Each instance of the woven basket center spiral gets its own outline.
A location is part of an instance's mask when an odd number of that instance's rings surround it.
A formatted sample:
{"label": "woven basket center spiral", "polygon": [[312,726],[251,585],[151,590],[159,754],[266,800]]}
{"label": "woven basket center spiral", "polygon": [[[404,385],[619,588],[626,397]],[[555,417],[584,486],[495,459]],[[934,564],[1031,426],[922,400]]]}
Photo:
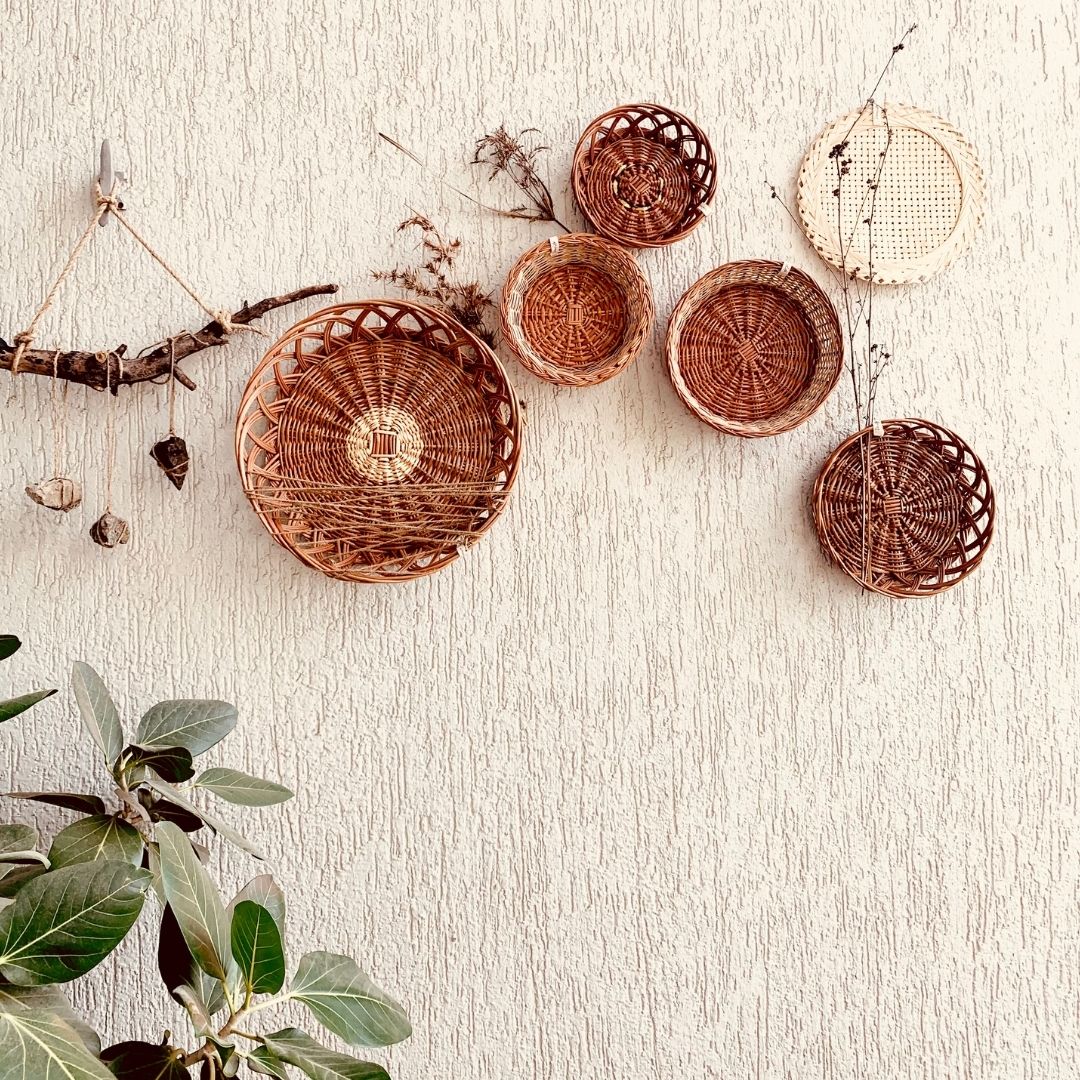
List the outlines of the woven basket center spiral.
{"label": "woven basket center spiral", "polygon": [[364,476],[377,482],[386,483],[404,480],[415,470],[421,459],[424,443],[419,426],[414,418],[403,409],[393,406],[378,406],[367,410],[354,420],[346,438],[346,453],[351,464]]}
{"label": "woven basket center spiral", "polygon": [[632,210],[647,210],[658,202],[662,197],[664,189],[664,179],[655,165],[647,162],[629,162],[621,167],[614,176],[613,183],[616,196],[625,207]]}

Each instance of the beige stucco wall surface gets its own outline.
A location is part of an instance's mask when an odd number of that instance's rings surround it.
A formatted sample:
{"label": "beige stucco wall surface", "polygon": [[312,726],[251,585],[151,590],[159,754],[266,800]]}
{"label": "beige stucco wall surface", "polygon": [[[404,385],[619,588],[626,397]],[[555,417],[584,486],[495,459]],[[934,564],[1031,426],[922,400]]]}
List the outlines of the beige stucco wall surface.
{"label": "beige stucco wall surface", "polygon": [[[166,426],[164,388],[142,387],[119,398],[115,507],[134,523],[129,549],[102,553],[84,535],[104,503],[107,400],[73,387],[66,422],[71,461],[87,484],[86,508],[58,523],[21,493],[46,470],[52,440],[48,383],[0,378],[0,626],[27,644],[2,670],[3,691],[64,681],[75,658],[101,669],[129,717],[163,696],[222,696],[240,705],[240,728],[214,759],[283,780],[298,792],[286,809],[252,812],[249,826],[290,895],[293,946],[346,950],[409,1006],[417,1034],[385,1057],[396,1077],[962,1078],[1031,1080],[1080,1074],[1080,853],[1078,849],[1077,612],[1078,18],[1073,0],[907,5],[920,28],[886,84],[887,97],[943,113],[977,145],[988,177],[987,219],[972,251],[930,284],[880,293],[877,320],[896,357],[880,395],[879,416],[922,416],[956,429],[987,461],[999,498],[998,532],[985,565],[954,592],[903,604],[868,596],[821,560],[808,515],[808,492],[823,457],[852,427],[848,384],[801,430],[751,443],[720,437],[682,409],[663,370],[662,329],[678,295],[704,271],[734,257],[788,258],[829,283],[811,248],[766,195],[763,171],[790,193],[804,148],[824,123],[858,103],[908,17],[888,3],[613,0],[366,4],[3,0],[0,4],[0,169],[4,206],[0,331],[8,340],[28,319],[86,215],[97,139],[109,135],[130,177],[130,215],[209,298],[223,306],[320,281],[340,282],[345,298],[379,294],[368,273],[414,257],[395,225],[415,209],[464,240],[463,269],[492,287],[545,228],[488,216],[376,143],[379,128],[424,154],[436,173],[492,202],[514,198],[468,170],[473,139],[498,124],[542,129],[555,198],[578,225],[566,181],[575,136],[591,116],[620,101],[657,99],[685,110],[712,136],[721,166],[716,212],[687,242],[640,256],[655,290],[660,330],[633,368],[599,389],[562,391],[507,365],[528,414],[526,456],[511,508],[480,546],[433,578],[390,588],[324,581],[273,544],[243,499],[231,446],[238,395],[266,342],[250,334],[187,365],[200,388],[177,403],[195,465],[182,493],[168,487],[147,454]],[[149,342],[202,318],[116,226],[102,233],[41,330],[41,343],[92,346]],[[148,923],[76,995],[108,1037],[156,1037],[183,1017],[159,992]],[[0,731],[0,775],[23,788],[94,783],[67,691]],[[213,867],[232,886],[254,872],[246,857],[225,855]],[[274,336],[317,303],[266,320]]]}

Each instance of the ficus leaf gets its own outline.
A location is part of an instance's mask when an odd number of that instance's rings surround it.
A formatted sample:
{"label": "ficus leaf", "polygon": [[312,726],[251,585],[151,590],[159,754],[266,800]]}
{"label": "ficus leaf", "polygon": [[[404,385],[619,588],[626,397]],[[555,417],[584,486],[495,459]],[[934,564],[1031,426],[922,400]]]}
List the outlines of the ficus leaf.
{"label": "ficus leaf", "polygon": [[299,1068],[312,1080],[389,1080],[388,1073],[380,1066],[370,1062],[365,1062],[329,1049],[321,1045],[300,1029],[289,1028],[264,1037],[264,1045],[281,1061]]}
{"label": "ficus leaf", "polygon": [[161,822],[156,827],[162,882],[164,892],[192,956],[206,973],[223,982],[227,976],[230,953],[228,929],[224,906],[207,873],[193,852],[186,836],[177,826],[169,822]]}
{"label": "ficus leaf", "polygon": [[104,814],[106,810],[103,800],[96,796],[88,794],[63,792],[18,792],[6,792],[7,797],[37,802],[87,814]]}
{"label": "ficus leaf", "polygon": [[211,768],[202,772],[194,782],[194,786],[206,790],[231,803],[249,806],[267,806],[285,801],[293,797],[293,792],[282,785],[228,768]]}
{"label": "ficus leaf", "polygon": [[26,883],[36,877],[46,872],[47,867],[39,862],[24,864],[0,864],[0,899],[12,899]]}
{"label": "ficus leaf", "polygon": [[133,779],[141,779],[144,773],[139,770],[150,768],[163,779],[170,782],[182,782],[190,779],[194,774],[191,752],[183,747],[143,747],[136,745],[130,745],[124,751],[123,758],[126,762],[125,769]]}
{"label": "ficus leaf", "polygon": [[77,1032],[61,1018],[43,1009],[23,1007],[0,1013],[0,1078],[61,1078],[65,1080],[116,1080],[99,1060],[89,1052]]}
{"label": "ficus leaf", "polygon": [[263,857],[258,849],[238,833],[207,812],[191,803],[182,792],[166,782],[154,777],[149,777],[145,780],[146,785],[165,797],[172,803],[197,816],[216,833],[261,861]]}
{"label": "ficus leaf", "polygon": [[140,866],[142,860],[143,842],[138,830],[130,824],[114,815],[92,815],[75,822],[61,830],[55,837],[49,852],[49,859],[54,869],[65,866],[100,860],[111,860],[129,863],[134,866]]}
{"label": "ficus leaf", "polygon": [[367,1046],[385,1046],[401,1041],[411,1034],[411,1026],[402,1006],[373,984],[350,957],[316,950],[302,957],[289,991],[289,996],[304,1003],[323,1025],[352,1045]]}
{"label": "ficus leaf", "polygon": [[253,994],[274,994],[280,990],[285,980],[285,958],[281,935],[278,925],[269,911],[253,901],[243,900],[237,904],[232,914],[231,929],[232,954],[238,965],[245,985]]}
{"label": "ficus leaf", "polygon": [[[0,862],[26,862],[25,858],[21,857],[25,851],[35,849],[38,839],[37,831],[31,826],[22,823],[0,824]],[[16,859],[9,856],[21,856]]]}
{"label": "ficus leaf", "polygon": [[0,702],[0,724],[11,719],[30,708],[34,705],[56,693],[56,689],[37,691]]}
{"label": "ficus leaf", "polygon": [[165,701],[152,706],[142,718],[137,729],[136,743],[143,747],[182,747],[197,756],[216,744],[234,729],[238,713],[234,706],[221,701],[189,699]]}
{"label": "ficus leaf", "polygon": [[0,912],[0,974],[16,985],[36,985],[69,981],[92,969],[122,941],[139,915],[151,877],[148,872],[120,862],[98,862],[65,867],[34,878],[19,891],[13,904]]}
{"label": "ficus leaf", "polygon": [[[152,821],[171,821],[187,833],[194,833],[203,828],[205,824],[198,815],[166,799],[158,797],[152,797],[150,792],[145,788],[139,788],[140,801],[147,810]],[[144,800],[140,797],[144,795],[148,797]]]}
{"label": "ficus leaf", "polygon": [[8,1012],[23,1008],[48,1012],[65,1023],[75,1032],[88,1051],[96,1057],[100,1052],[100,1040],[97,1034],[74,1010],[61,990],[55,986],[41,986],[23,987],[0,984],[0,1012]]}
{"label": "ficus leaf", "polygon": [[175,999],[181,1000],[179,987],[186,987],[199,1004],[207,1019],[223,1007],[224,999],[222,983],[204,972],[192,956],[172,909],[166,903],[163,908],[157,953],[158,969],[164,983]]}
{"label": "ficus leaf", "polygon": [[280,1058],[264,1045],[260,1045],[250,1052],[247,1058],[248,1066],[253,1072],[274,1077],[278,1080],[289,1080],[289,1074]]}
{"label": "ficus leaf", "polygon": [[73,665],[72,684],[84,725],[103,755],[107,766],[111,768],[123,749],[124,741],[118,712],[100,676],[87,664],[78,662]]}
{"label": "ficus leaf", "polygon": [[136,1041],[127,1041],[110,1046],[101,1052],[101,1059],[107,1066],[113,1077],[123,1080],[190,1080],[190,1073],[177,1058],[176,1051],[168,1046]]}
{"label": "ficus leaf", "polygon": [[0,661],[7,659],[17,651],[21,646],[21,641],[16,635],[2,634],[0,637]]}
{"label": "ficus leaf", "polygon": [[273,918],[284,942],[285,936],[286,903],[284,893],[269,874],[263,874],[254,878],[244,886],[229,905],[230,916],[240,902],[247,900],[252,901],[267,910]]}

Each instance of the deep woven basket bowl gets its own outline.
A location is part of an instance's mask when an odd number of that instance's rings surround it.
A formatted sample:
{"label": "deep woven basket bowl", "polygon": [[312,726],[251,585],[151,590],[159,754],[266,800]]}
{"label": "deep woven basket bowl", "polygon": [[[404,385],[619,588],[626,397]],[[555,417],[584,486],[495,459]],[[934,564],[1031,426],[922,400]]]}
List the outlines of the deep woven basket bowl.
{"label": "deep woven basket bowl", "polygon": [[[931,112],[900,104],[856,110],[828,125],[813,143],[802,164],[798,181],[798,212],[808,239],[827,263],[863,279],[869,278],[871,230],[874,281],[883,284],[923,282],[946,268],[970,246],[981,222],[984,198],[984,178],[973,146],[955,127]],[[876,183],[872,230],[865,224],[872,210],[866,195]],[[847,174],[838,181],[837,170],[839,160],[850,162]],[[834,147],[846,144],[841,159],[833,156]],[[835,192],[841,190],[840,207]]]}
{"label": "deep woven basket bowl", "polygon": [[772,261],[739,261],[716,268],[692,285],[675,307],[668,326],[666,352],[671,379],[681,399],[698,418],[725,433],[745,437],[766,437],[786,432],[807,420],[829,395],[839,379],[843,363],[843,346],[837,314],[829,299],[807,274]]}
{"label": "deep woven basket bowl", "polygon": [[683,115],[655,104],[633,104],[615,108],[594,119],[579,138],[572,165],[572,185],[577,202],[598,233],[632,247],[653,247],[669,245],[687,236],[709,211],[716,188],[716,164],[711,145],[700,129]]}
{"label": "deep woven basket bowl", "polygon": [[575,386],[594,385],[613,377],[636,357],[652,329],[654,314],[651,287],[632,256],[620,246],[593,234],[572,234],[540,243],[522,255],[509,272],[501,297],[503,339],[522,364],[536,376],[552,382]]}
{"label": "deep woven basket bowl", "polygon": [[242,398],[236,429],[236,456],[245,491],[271,535],[307,565],[337,579],[361,582],[405,580],[431,573],[449,564],[491,526],[503,508],[516,477],[520,448],[519,407],[496,355],[449,316],[426,305],[396,300],[373,300],[329,307],[296,324],[271,348],[253,373]]}
{"label": "deep woven basket bowl", "polygon": [[868,428],[848,438],[827,458],[813,489],[813,518],[825,556],[871,591],[898,598],[936,595],[952,587],[973,571],[986,553],[994,528],[994,497],[985,467],[965,442],[948,430],[922,419],[885,420],[880,436]]}

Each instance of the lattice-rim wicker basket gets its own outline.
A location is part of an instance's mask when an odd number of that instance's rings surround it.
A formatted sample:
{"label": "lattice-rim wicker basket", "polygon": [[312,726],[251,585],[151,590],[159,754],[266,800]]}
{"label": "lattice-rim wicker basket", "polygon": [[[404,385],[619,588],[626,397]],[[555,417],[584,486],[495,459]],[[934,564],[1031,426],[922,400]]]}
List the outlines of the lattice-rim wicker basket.
{"label": "lattice-rim wicker basket", "polygon": [[672,313],[666,338],[666,354],[670,375],[679,397],[699,419],[727,434],[750,438],[778,435],[806,422],[835,388],[843,367],[843,343],[835,308],[821,289],[805,272],[774,261],[746,260],[725,264],[702,277],[685,292]]}
{"label": "lattice-rim wicker basket", "polygon": [[897,598],[937,595],[958,584],[980,564],[992,539],[995,514],[994,496],[985,466],[962,439],[939,425],[920,419],[885,420],[879,436],[869,427],[849,437],[832,452],[819,473],[813,489],[813,517],[819,540],[826,556],[868,590]]}
{"label": "lattice-rim wicker basket", "polygon": [[[798,177],[797,207],[806,236],[825,261],[864,280],[869,277],[869,191],[878,171],[881,151],[888,147],[877,185],[872,228],[874,281],[883,284],[923,282],[948,267],[971,245],[982,218],[985,190],[983,174],[973,146],[951,123],[930,112],[900,103],[856,110],[828,124],[808,150]],[[847,140],[844,157],[851,160],[850,172],[841,179],[845,221],[838,223],[837,159],[831,156],[834,148]]]}
{"label": "lattice-rim wicker basket", "polygon": [[676,111],[649,102],[615,107],[590,122],[578,140],[572,166],[572,184],[577,203],[598,233],[631,247],[655,247],[668,245],[688,236],[709,213],[716,188],[716,160],[708,139],[697,125]]}
{"label": "lattice-rim wicker basket", "polygon": [[526,251],[512,267],[502,290],[501,309],[503,339],[518,359],[533,374],[550,382],[573,386],[592,386],[615,376],[637,356],[650,333],[654,318],[652,292],[648,281],[632,256],[622,247],[597,235],[578,233],[543,242]]}
{"label": "lattice-rim wicker basket", "polygon": [[518,402],[495,354],[451,317],[427,305],[400,300],[366,300],[327,307],[296,324],[271,347],[250,378],[238,412],[235,452],[245,491],[270,534],[305,564],[336,579],[361,582],[408,580],[444,568],[489,529],[503,509],[517,473],[521,442]]}

